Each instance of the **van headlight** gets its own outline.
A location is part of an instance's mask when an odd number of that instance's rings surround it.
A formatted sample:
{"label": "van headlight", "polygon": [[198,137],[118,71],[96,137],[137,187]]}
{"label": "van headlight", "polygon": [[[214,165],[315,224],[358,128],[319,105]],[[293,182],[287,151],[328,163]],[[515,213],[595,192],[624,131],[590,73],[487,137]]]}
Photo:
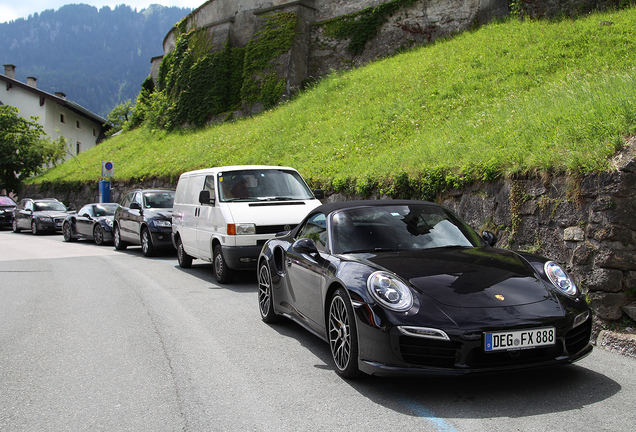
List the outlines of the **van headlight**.
{"label": "van headlight", "polygon": [[254,235],[255,233],[255,224],[236,224],[236,234],[239,235]]}

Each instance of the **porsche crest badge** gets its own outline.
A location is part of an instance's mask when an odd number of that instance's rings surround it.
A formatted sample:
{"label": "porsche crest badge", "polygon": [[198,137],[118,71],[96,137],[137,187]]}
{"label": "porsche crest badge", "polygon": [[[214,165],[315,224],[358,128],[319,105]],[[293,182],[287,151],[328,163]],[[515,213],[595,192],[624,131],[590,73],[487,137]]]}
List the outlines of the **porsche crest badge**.
{"label": "porsche crest badge", "polygon": [[496,297],[494,298],[496,298],[501,301],[504,301],[505,299],[506,298],[502,295],[498,294],[494,296]]}

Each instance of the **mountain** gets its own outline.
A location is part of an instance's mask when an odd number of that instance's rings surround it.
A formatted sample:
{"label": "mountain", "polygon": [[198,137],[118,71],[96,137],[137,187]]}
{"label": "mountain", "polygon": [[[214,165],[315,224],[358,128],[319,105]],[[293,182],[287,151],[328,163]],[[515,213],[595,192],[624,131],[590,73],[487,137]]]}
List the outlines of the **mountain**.
{"label": "mountain", "polygon": [[72,101],[104,117],[117,105],[128,100],[135,100],[143,82],[150,73],[150,59],[163,53],[162,44],[164,37],[173,26],[192,10],[188,8],[168,7],[153,5],[139,11],[122,4],[112,9],[107,6],[100,8],[83,4],[74,4],[61,7],[57,10],[46,10],[28,17],[0,24],[0,62],[16,65],[16,79],[25,83],[27,76],[37,77],[37,88],[51,93],[62,92]]}

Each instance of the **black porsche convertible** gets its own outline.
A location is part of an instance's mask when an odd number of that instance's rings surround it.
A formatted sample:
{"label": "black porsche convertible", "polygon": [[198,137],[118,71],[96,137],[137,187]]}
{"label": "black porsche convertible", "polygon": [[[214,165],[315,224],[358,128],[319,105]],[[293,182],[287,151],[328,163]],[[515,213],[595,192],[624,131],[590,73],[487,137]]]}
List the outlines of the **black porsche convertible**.
{"label": "black porsche convertible", "polygon": [[345,378],[354,378],[363,373],[378,375],[429,373],[436,374],[456,374],[497,371],[571,363],[589,354],[592,318],[584,297],[562,266],[541,256],[492,247],[497,238],[489,231],[479,235],[450,211],[434,203],[415,201],[382,200],[378,201],[352,201],[322,205],[314,210],[293,230],[279,234],[264,245],[258,261],[258,302],[262,320],[270,324],[285,317],[298,323],[330,344],[336,371]]}
{"label": "black porsche convertible", "polygon": [[64,241],[69,242],[84,238],[93,240],[97,245],[101,245],[114,242],[112,233],[114,214],[118,206],[116,203],[91,203],[84,206],[75,214],[67,216],[63,224],[62,229]]}

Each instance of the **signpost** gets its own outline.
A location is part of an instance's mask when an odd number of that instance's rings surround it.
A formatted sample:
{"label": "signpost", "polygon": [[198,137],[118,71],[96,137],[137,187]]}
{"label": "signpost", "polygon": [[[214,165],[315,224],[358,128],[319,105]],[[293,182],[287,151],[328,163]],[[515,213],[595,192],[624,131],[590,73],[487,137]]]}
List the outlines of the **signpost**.
{"label": "signpost", "polygon": [[[110,203],[110,180],[100,180],[99,185],[99,203]],[[110,178],[114,177],[114,161],[102,161],[102,173],[101,177],[106,177]]]}

